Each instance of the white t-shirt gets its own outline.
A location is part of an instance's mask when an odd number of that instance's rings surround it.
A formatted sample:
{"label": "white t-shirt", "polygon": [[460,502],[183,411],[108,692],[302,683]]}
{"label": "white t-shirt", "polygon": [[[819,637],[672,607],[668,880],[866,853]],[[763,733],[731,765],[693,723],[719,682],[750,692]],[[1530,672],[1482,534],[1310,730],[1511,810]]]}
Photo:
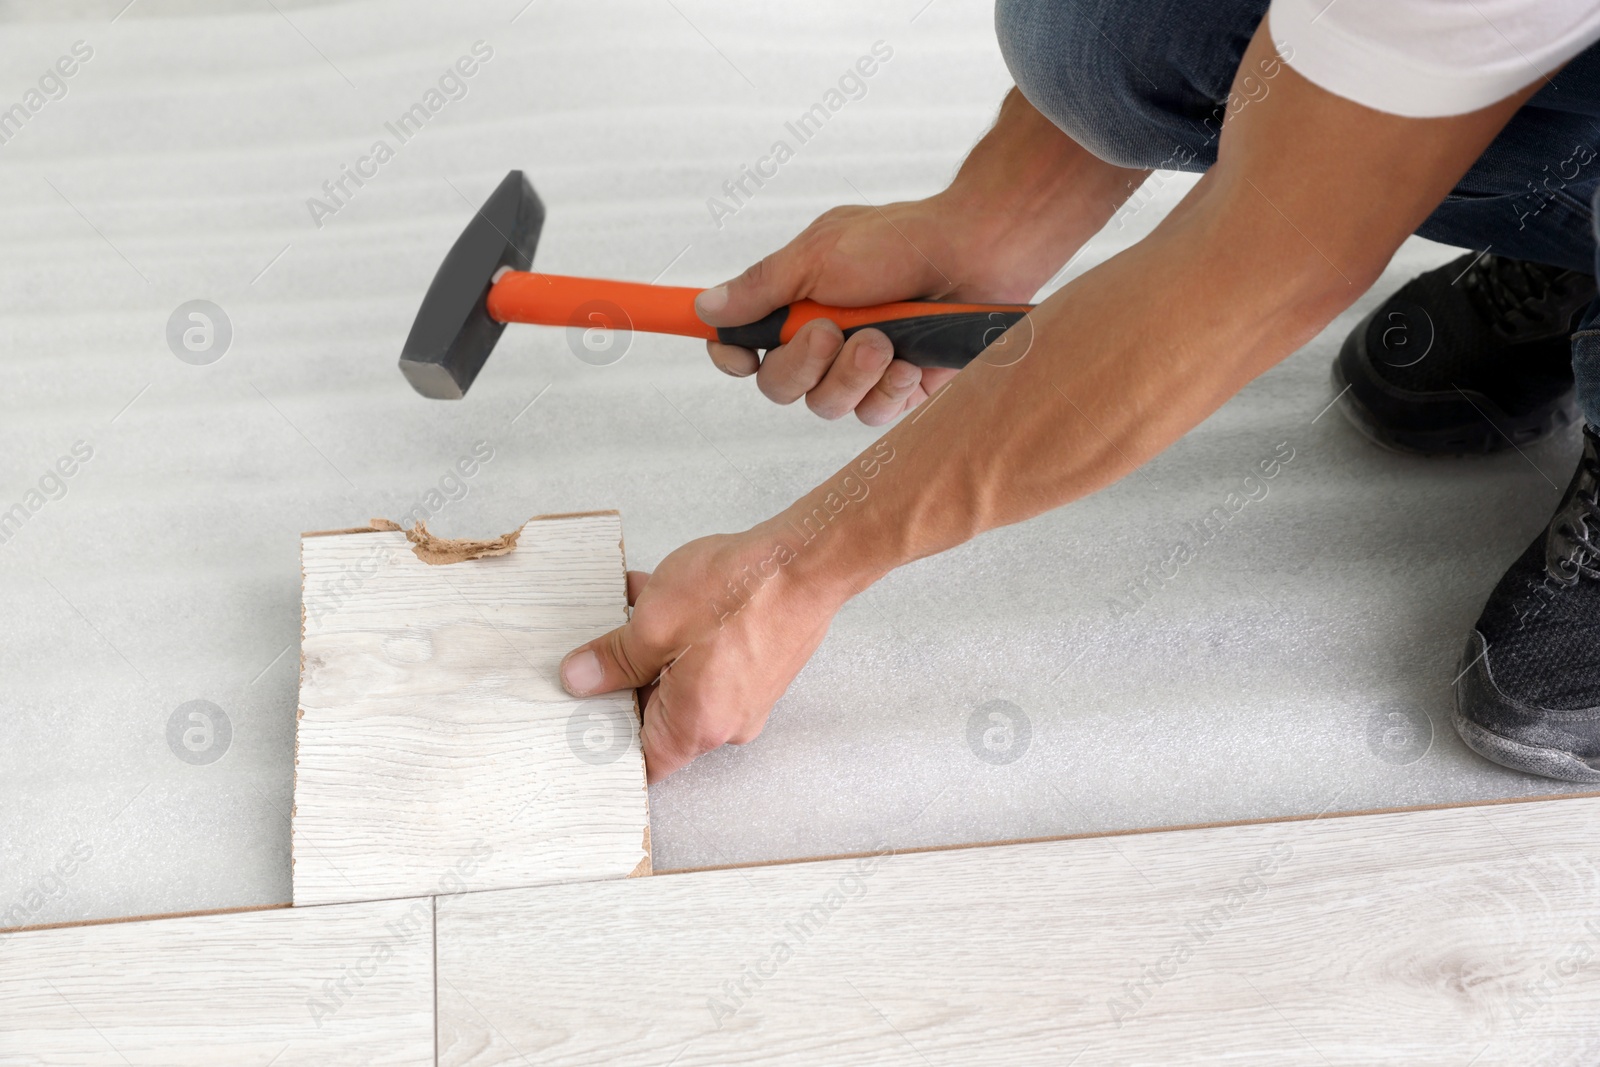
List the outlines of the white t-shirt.
{"label": "white t-shirt", "polygon": [[1437,117],[1468,113],[1500,101],[1533,82],[1548,79],[1563,64],[1600,38],[1600,0],[1272,0],[1268,15],[1271,38],[1296,71],[1321,88],[1371,108],[1408,117]]}

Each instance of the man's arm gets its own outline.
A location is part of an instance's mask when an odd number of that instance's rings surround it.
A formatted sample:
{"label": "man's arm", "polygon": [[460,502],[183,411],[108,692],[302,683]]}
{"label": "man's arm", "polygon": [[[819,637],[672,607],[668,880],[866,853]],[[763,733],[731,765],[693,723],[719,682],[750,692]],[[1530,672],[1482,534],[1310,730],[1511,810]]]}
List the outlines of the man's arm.
{"label": "man's arm", "polygon": [[[1223,131],[1217,164],[1148,238],[1065,287],[1031,313],[1032,349],[1016,363],[982,357],[862,456],[781,514],[745,533],[700,539],[670,555],[639,593],[632,622],[568,656],[562,675],[575,693],[597,692],[660,680],[646,707],[643,737],[652,778],[659,778],[720,743],[748,741],[823,636],[839,605],[896,566],[958,544],[985,530],[1029,518],[1110,484],[1165,448],[1249,382],[1314,336],[1378,277],[1393,252],[1446,194],[1535,87],[1481,112],[1422,121],[1379,113],[1333,96],[1286,68],[1270,94],[1238,110]],[[1256,33],[1241,70],[1272,54],[1264,27]]]}

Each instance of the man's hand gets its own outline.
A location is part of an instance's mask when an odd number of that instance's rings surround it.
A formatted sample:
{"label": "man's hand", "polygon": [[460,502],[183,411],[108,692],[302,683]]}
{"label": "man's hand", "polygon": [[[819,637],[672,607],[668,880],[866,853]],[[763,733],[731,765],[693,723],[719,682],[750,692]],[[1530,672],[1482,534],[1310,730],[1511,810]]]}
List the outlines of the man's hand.
{"label": "man's hand", "polygon": [[[1105,164],[1068,139],[1013,89],[995,125],[974,148],[948,190],[923,200],[874,206],[844,206],[827,211],[787,245],[728,282],[704,292],[696,303],[701,320],[718,327],[745,325],[801,298],[848,308],[924,297],[979,303],[1025,303],[1109,217],[1146,174]],[[892,344],[880,330],[863,329],[846,341],[836,323],[816,319],[800,328],[790,342],[759,357],[750,349],[708,342],[712,362],[738,378],[754,374],[762,394],[783,405],[804,397],[812,412],[834,420],[852,411],[867,425],[883,425],[926,399],[957,372],[947,368],[923,368],[893,357]]]}
{"label": "man's hand", "polygon": [[[841,306],[861,306],[908,299],[947,296],[975,302],[1002,302],[1001,297],[979,285],[958,286],[935,265],[959,261],[948,224],[936,199],[876,207],[844,206],[827,211],[785,247],[761,260],[735,279],[702,293],[695,306],[702,319],[713,326],[734,326],[756,321],[778,308],[804,298]],[[710,358],[722,371],[741,378],[755,373],[758,389],[775,403],[788,404],[805,397],[808,408],[823,418],[836,419],[852,411],[867,425],[882,425],[919,403],[957,372],[946,368],[922,368],[894,357],[891,342],[881,331],[865,328],[846,340],[836,323],[819,319],[803,325],[788,344],[769,350],[763,360],[749,349],[708,341]]]}
{"label": "man's hand", "polygon": [[632,613],[629,623],[569,653],[561,665],[562,683],[575,697],[638,687],[644,714],[641,734],[649,781],[656,781],[724,743],[742,744],[757,737],[770,710],[822,640],[845,596],[825,593],[818,586],[798,580],[788,542],[765,524],[743,534],[706,536],[668,554],[654,573],[629,572],[627,586]]}

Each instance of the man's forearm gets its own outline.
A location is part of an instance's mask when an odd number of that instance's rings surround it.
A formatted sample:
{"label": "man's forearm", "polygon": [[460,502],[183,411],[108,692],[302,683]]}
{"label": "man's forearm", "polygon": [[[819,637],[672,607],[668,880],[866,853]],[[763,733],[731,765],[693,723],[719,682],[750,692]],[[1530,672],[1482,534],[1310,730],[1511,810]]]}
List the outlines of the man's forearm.
{"label": "man's forearm", "polygon": [[1117,167],[1098,159],[1066,135],[1013,88],[1004,100],[994,126],[973,147],[948,189],[937,196],[954,217],[971,222],[958,263],[939,263],[941,270],[1002,280],[1003,299],[1027,300],[1090,238],[1095,235],[1150,172]]}
{"label": "man's forearm", "polygon": [[1035,309],[1027,322],[886,435],[881,444],[771,521],[771,533],[795,551],[795,576],[848,596],[901,564],[953,547],[988,529],[1024,520],[1107,486],[1163,450],[1258,374],[1309,339],[1338,309],[1343,294],[1300,262],[1289,268],[1278,253],[1252,259],[1248,249],[1208,240],[1204,226],[1153,237],[1077,280]]}
{"label": "man's forearm", "polygon": [[[1516,98],[1471,115],[1424,121],[1382,115],[1328,95],[1289,70],[1274,95],[1245,109],[1225,130],[1219,163],[1148,238],[1082,277],[1038,307],[1001,347],[994,347],[883,439],[894,458],[889,470],[855,491],[856,505],[844,480],[862,474],[859,460],[775,519],[764,532],[788,542],[807,516],[834,514],[825,543],[803,536],[790,569],[798,587],[844,597],[901,564],[954,546],[983,531],[1031,517],[1106,486],[1157,454],[1262,372],[1307,341],[1374,281],[1396,247],[1431,211],[1520,103]],[[1019,360],[1017,332],[1032,322],[1032,349]]]}

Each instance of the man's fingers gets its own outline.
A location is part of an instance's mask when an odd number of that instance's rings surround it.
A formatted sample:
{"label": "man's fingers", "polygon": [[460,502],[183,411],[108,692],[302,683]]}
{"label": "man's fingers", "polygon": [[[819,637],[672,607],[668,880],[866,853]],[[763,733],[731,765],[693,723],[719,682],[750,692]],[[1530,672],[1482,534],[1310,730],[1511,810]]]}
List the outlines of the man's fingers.
{"label": "man's fingers", "polygon": [[712,326],[737,326],[757,321],[777,308],[794,302],[810,285],[810,268],[794,241],[788,246],[763,258],[734,279],[700,293],[695,302],[696,312],[703,321]]}
{"label": "man's fingers", "polygon": [[570,652],[561,663],[560,674],[563,687],[573,696],[583,697],[641,686],[655,679],[660,673],[666,658],[664,652],[643,647],[633,626],[630,622]]}
{"label": "man's fingers", "polygon": [[635,570],[626,571],[626,578],[625,582],[627,603],[631,608],[636,602],[638,597],[651,577],[651,572],[647,572]]}
{"label": "man's fingers", "polygon": [[757,375],[757,386],[763,394],[777,404],[789,404],[810,392],[828,372],[844,341],[841,330],[829,320],[817,319],[803,324],[788,343],[767,353]]}
{"label": "man's fingers", "polygon": [[699,757],[726,744],[741,745],[751,742],[761,733],[766,719],[764,714],[752,720],[734,719],[727,720],[706,714],[704,708],[694,709],[684,703],[686,692],[693,693],[693,682],[686,686],[670,666],[662,674],[660,682],[647,688],[640,737],[646,763],[648,781],[654,782],[668,776]]}
{"label": "man's fingers", "polygon": [[959,373],[959,369],[947,367],[931,367],[923,369],[922,383],[926,392],[930,396],[941,388]]}
{"label": "man's fingers", "polygon": [[720,746],[727,738],[716,736],[705,717],[691,714],[687,708],[678,706],[679,689],[668,670],[654,690],[645,707],[641,732],[641,743],[646,761],[647,781],[653,782],[663,779],[700,756]]}
{"label": "man's fingers", "polygon": [[939,392],[958,371],[951,368],[922,368],[920,382],[912,391],[905,404],[904,411],[910,412]]}
{"label": "man's fingers", "polygon": [[646,764],[647,781],[652,783],[661,780],[687,764],[701,754],[675,731],[669,716],[664,714],[659,685],[645,707],[641,732],[641,743]]}
{"label": "man's fingers", "polygon": [[936,393],[946,384],[959,373],[959,369],[943,367],[922,368],[920,384],[922,397],[913,397],[912,407]]}
{"label": "man's fingers", "polygon": [[877,329],[863,329],[847,339],[820,383],[806,394],[807,405],[813,413],[827,419],[836,419],[854,410],[878,383],[891,363],[894,348],[887,336]]}
{"label": "man's fingers", "polygon": [[726,345],[716,341],[707,341],[707,350],[714,365],[725,373],[735,377],[748,377],[759,369],[761,360],[755,351],[740,346]]}
{"label": "man's fingers", "polygon": [[919,386],[924,370],[903,360],[895,359],[887,368],[873,387],[855,408],[857,416],[865,425],[879,426],[890,422],[905,410],[914,393],[920,392]]}

